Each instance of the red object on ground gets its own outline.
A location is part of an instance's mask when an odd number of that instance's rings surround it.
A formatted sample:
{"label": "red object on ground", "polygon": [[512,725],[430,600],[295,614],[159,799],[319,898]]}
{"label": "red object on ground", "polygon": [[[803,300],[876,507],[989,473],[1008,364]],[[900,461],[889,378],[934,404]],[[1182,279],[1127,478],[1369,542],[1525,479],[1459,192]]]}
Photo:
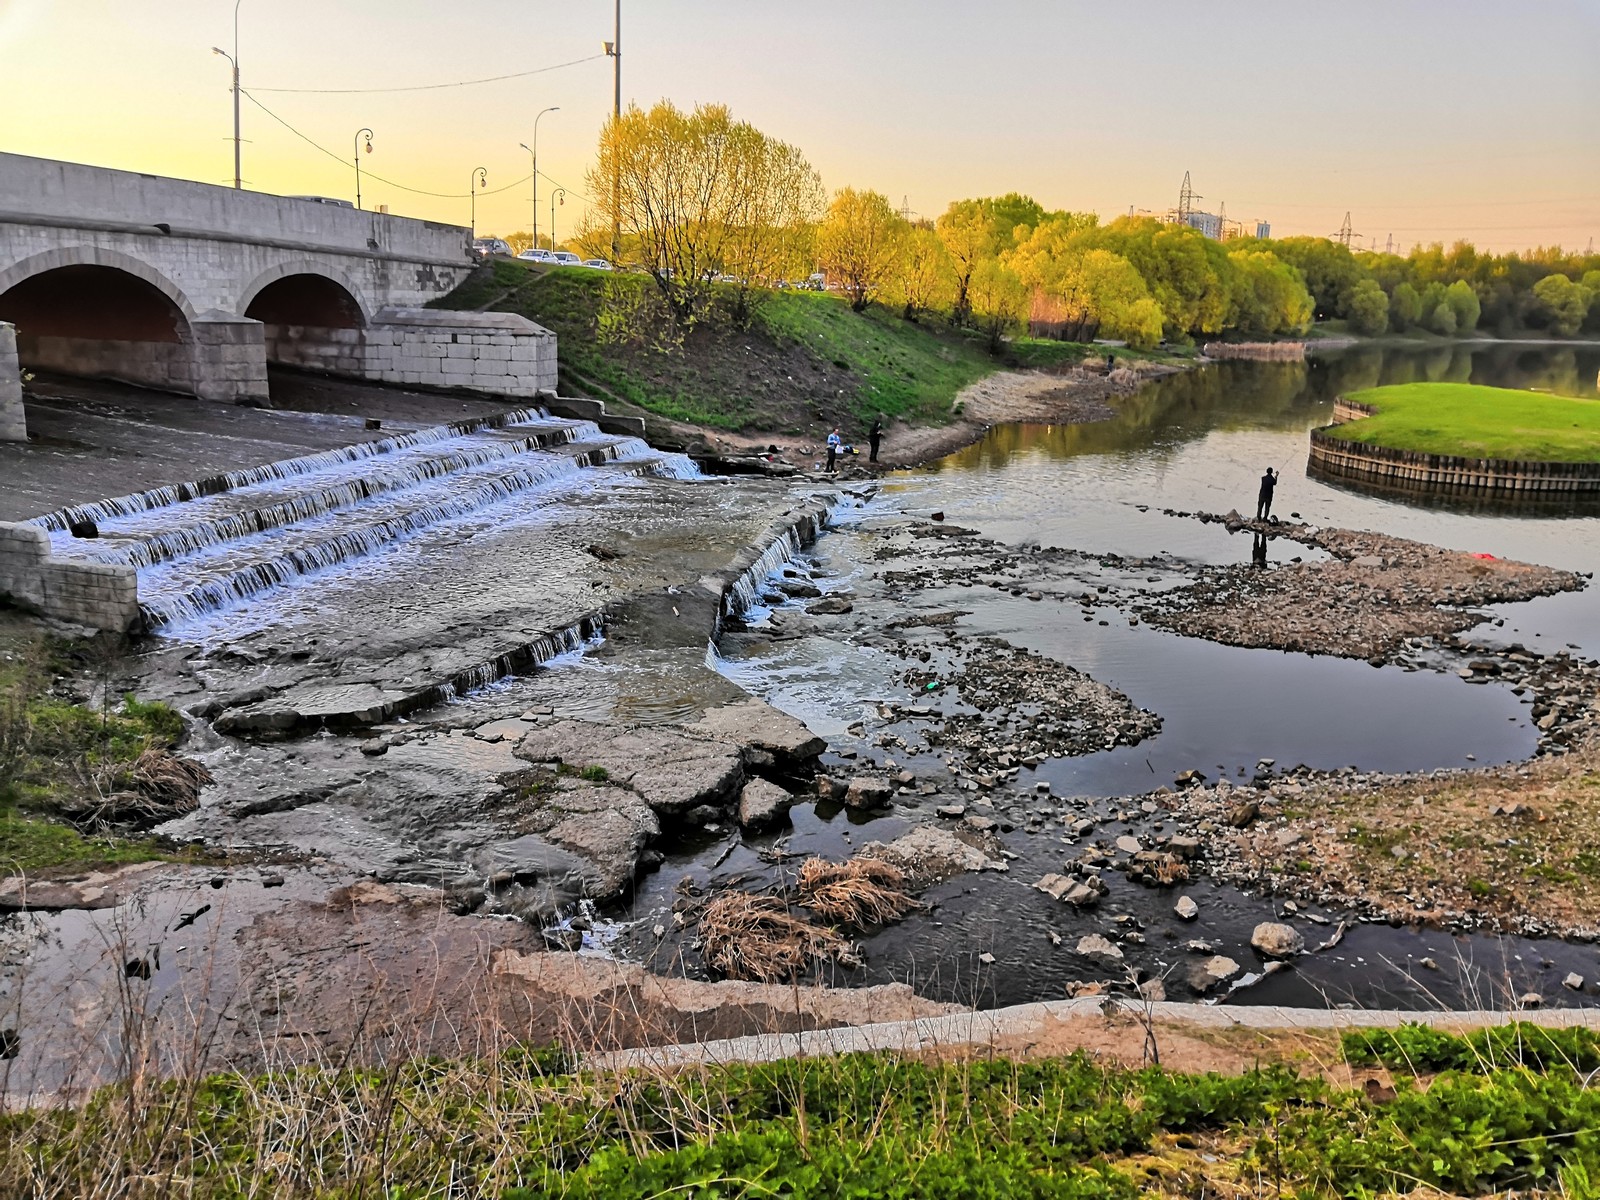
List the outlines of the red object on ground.
{"label": "red object on ground", "polygon": [[1496,560],[1496,556],[1492,554],[1479,552],[1471,554],[1475,559],[1488,560]]}

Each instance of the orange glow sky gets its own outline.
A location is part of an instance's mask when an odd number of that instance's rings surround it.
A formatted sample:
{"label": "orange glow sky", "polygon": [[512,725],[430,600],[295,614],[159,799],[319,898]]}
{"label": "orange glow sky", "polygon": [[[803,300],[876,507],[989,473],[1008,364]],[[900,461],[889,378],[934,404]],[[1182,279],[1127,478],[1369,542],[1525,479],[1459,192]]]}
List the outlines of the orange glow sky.
{"label": "orange glow sky", "polygon": [[[1356,232],[1398,245],[1462,237],[1498,250],[1553,243],[1580,250],[1600,232],[1600,0],[1256,0],[1076,2],[1072,0],[624,0],[624,100],[716,101],[805,151],[830,186],[871,186],[927,215],[958,197],[1024,190],[1049,206],[1116,213],[1170,207],[1187,169],[1207,209],[1224,200],[1230,217],[1271,220],[1275,234],[1333,233],[1349,209]],[[231,183],[229,67],[209,47],[232,48],[234,0],[0,0],[0,150]],[[560,104],[540,125],[541,169],[570,189],[557,232],[570,231],[581,213],[585,170],[611,103],[611,63],[601,58],[516,81],[414,93],[324,94],[257,91],[259,101],[342,159],[331,160],[244,101],[246,187],[352,198],[351,135],[364,124],[376,132],[364,170],[450,199],[415,195],[369,178],[362,198],[405,214],[466,224],[469,174],[483,165],[493,190],[527,175],[533,113]],[[240,44],[245,88],[374,88],[443,82],[522,71],[597,55],[611,34],[611,0],[241,0]],[[499,233],[529,226],[530,185],[479,198],[479,230]],[[549,185],[541,183],[541,226],[549,221]]]}

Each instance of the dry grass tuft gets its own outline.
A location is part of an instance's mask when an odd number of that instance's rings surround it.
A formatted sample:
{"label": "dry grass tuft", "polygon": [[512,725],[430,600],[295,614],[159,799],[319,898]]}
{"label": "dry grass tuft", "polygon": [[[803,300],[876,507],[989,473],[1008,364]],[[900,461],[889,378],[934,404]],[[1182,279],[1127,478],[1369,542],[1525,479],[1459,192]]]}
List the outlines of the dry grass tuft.
{"label": "dry grass tuft", "polygon": [[211,772],[202,764],[158,747],[145,750],[123,778],[132,790],[106,791],[98,778],[82,799],[61,804],[61,810],[68,819],[83,827],[98,828],[110,825],[147,825],[173,819],[197,808],[201,789],[214,781]]}
{"label": "dry grass tuft", "polygon": [[861,858],[835,864],[814,856],[803,863],[798,872],[800,903],[829,922],[860,928],[895,921],[922,905],[907,894],[907,878],[899,868],[878,859]]}
{"label": "dry grass tuft", "polygon": [[837,957],[848,948],[846,941],[833,931],[814,926],[789,914],[786,905],[777,898],[732,891],[713,899],[705,908],[700,921],[706,963],[730,978],[768,982],[788,979],[807,968],[812,961]]}

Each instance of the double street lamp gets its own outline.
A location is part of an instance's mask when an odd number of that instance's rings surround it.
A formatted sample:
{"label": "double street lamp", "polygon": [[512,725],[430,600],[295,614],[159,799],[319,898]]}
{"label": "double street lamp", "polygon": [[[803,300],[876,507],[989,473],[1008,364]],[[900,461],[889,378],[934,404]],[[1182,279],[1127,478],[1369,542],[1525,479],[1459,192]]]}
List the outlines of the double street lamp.
{"label": "double street lamp", "polygon": [[534,248],[538,247],[537,217],[538,213],[538,199],[537,134],[539,120],[548,112],[559,111],[559,106],[552,106],[542,110],[536,115],[533,128],[533,146],[519,142],[520,147],[530,152],[532,172],[533,203],[532,230]]}
{"label": "double street lamp", "polygon": [[355,134],[354,141],[355,149],[354,153],[355,179],[355,205],[358,210],[362,208],[361,193],[361,139],[365,136],[365,150],[369,155],[372,150],[372,143],[373,131],[369,128],[363,128]]}

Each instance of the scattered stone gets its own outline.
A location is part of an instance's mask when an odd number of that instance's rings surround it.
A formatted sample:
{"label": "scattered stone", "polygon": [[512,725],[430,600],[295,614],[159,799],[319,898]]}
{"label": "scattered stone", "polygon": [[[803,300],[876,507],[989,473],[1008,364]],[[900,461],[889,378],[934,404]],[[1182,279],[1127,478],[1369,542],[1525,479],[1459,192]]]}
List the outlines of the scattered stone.
{"label": "scattered stone", "polygon": [[1562,982],[1564,987],[1576,991],[1581,991],[1584,986],[1584,977],[1574,972],[1566,975]]}
{"label": "scattered stone", "polygon": [[1062,900],[1072,887],[1079,886],[1077,882],[1069,877],[1054,873],[1044,875],[1031,886],[1058,900]]}
{"label": "scattered stone", "polygon": [[276,888],[284,886],[285,880],[283,875],[276,873],[271,873],[261,877],[261,884],[263,888]]}
{"label": "scattered stone", "polygon": [[1231,809],[1228,815],[1228,824],[1235,828],[1247,828],[1257,820],[1260,814],[1260,805],[1254,800],[1243,802]]}
{"label": "scattered stone", "polygon": [[1121,949],[1102,935],[1091,934],[1081,937],[1076,947],[1076,954],[1110,966],[1120,966],[1124,961],[1124,955]]}
{"label": "scattered stone", "polygon": [[361,754],[371,757],[382,756],[388,752],[390,745],[385,738],[375,738],[361,742],[359,748]]}
{"label": "scattered stone", "polygon": [[1263,922],[1256,926],[1251,937],[1251,946],[1267,958],[1288,958],[1303,952],[1305,947],[1303,936],[1291,926],[1274,922]]}
{"label": "scattered stone", "polygon": [[741,752],[735,745],[658,726],[624,727],[562,718],[532,730],[519,741],[515,754],[530,762],[556,762],[579,768],[597,766],[604,768],[610,782],[630,788],[660,814],[677,815],[701,805],[726,809],[735,798],[744,776]]}
{"label": "scattered stone", "polygon": [[1225,956],[1215,955],[1190,967],[1186,975],[1186,981],[1191,989],[1198,994],[1205,995],[1240,972],[1241,968],[1236,961]]}
{"label": "scattered stone", "polygon": [[1206,782],[1206,776],[1197,769],[1188,769],[1177,775],[1174,782],[1180,788],[1186,788],[1198,786]]}
{"label": "scattered stone", "polygon": [[995,957],[992,953],[984,952],[978,956],[978,961],[985,965],[993,965],[996,961]]}
{"label": "scattered stone", "polygon": [[1544,999],[1541,994],[1534,992],[1528,992],[1519,996],[1517,1002],[1518,1008],[1530,1009],[1543,1007]]}
{"label": "scattered stone", "polygon": [[[871,842],[862,849],[859,856],[876,857],[898,867],[909,876],[917,888],[968,871],[1009,871],[1009,864],[1002,858],[994,857],[943,827],[932,825],[920,825],[890,843]],[[977,841],[976,835],[967,835]]]}
{"label": "scattered stone", "polygon": [[1190,896],[1181,896],[1174,907],[1174,912],[1181,920],[1190,921],[1196,920],[1200,912],[1197,904]]}
{"label": "scattered stone", "polygon": [[747,828],[756,828],[777,824],[784,820],[794,802],[794,797],[784,789],[768,781],[759,778],[748,781],[741,789],[737,807],[737,817],[741,825]]}
{"label": "scattered stone", "polygon": [[1155,1003],[1165,1001],[1167,997],[1164,981],[1159,978],[1153,978],[1138,984],[1138,993],[1144,1001]]}
{"label": "scattered stone", "polygon": [[853,604],[849,599],[837,596],[827,596],[807,606],[806,610],[809,615],[841,615],[851,613],[853,609]]}
{"label": "scattered stone", "polygon": [[888,780],[882,777],[858,776],[850,781],[845,791],[844,802],[846,806],[855,809],[868,809],[886,806],[891,802],[892,786]]}
{"label": "scattered stone", "polygon": [[1438,970],[1438,963],[1431,957],[1425,957],[1420,959],[1418,965],[1423,968],[1429,970]]}
{"label": "scattered stone", "polygon": [[949,819],[958,819],[964,816],[966,812],[966,806],[959,804],[940,805],[935,810],[938,817]]}
{"label": "scattered stone", "polygon": [[1128,854],[1138,854],[1142,848],[1137,838],[1126,835],[1117,837],[1114,844],[1118,850]]}

